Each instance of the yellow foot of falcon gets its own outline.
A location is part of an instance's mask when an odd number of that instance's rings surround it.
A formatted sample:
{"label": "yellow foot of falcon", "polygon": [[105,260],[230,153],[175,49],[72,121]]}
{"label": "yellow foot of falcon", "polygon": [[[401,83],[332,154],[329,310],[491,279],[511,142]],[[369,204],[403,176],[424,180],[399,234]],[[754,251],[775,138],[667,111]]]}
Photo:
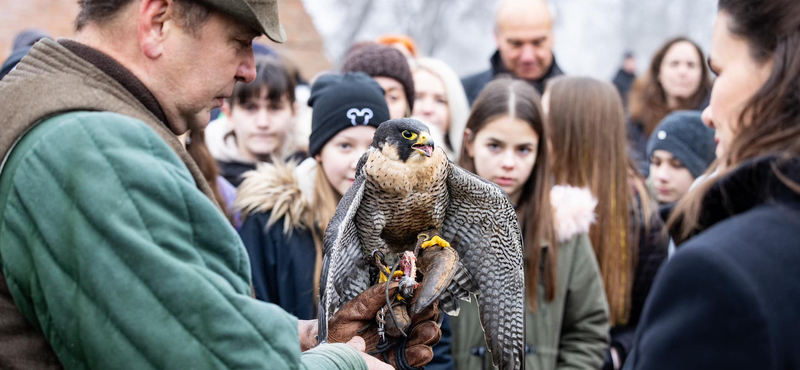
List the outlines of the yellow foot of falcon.
{"label": "yellow foot of falcon", "polygon": [[443,248],[448,247],[450,247],[450,243],[441,238],[438,235],[431,238],[423,243],[422,242],[421,249],[424,249],[423,250],[429,247],[437,245]]}

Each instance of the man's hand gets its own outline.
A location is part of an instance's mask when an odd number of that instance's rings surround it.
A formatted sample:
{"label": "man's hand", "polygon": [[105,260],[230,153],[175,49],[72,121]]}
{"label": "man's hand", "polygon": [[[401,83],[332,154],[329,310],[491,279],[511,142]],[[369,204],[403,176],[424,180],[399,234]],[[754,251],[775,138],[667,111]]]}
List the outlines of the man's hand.
{"label": "man's hand", "polygon": [[[343,306],[329,321],[329,330],[328,341],[332,343],[347,343],[357,335],[363,338],[367,352],[373,352],[379,341],[376,319],[377,312],[386,304],[386,282],[370,288]],[[406,346],[406,358],[409,365],[413,367],[422,367],[433,359],[433,353],[432,346],[441,339],[441,331],[436,322],[438,315],[438,302],[436,302],[418,314],[411,317],[411,328]],[[388,363],[396,367],[394,347],[386,352],[386,358]],[[389,297],[396,296],[398,286],[397,282],[391,282],[389,288]],[[400,340],[405,339],[391,337],[387,335],[388,340]],[[392,320],[387,315],[386,320]]]}
{"label": "man's hand", "polygon": [[393,370],[393,367],[377,359],[366,353],[366,344],[363,338],[356,336],[346,343],[352,347],[359,351],[362,357],[365,361],[367,365],[369,370]]}
{"label": "man's hand", "polygon": [[318,341],[316,337],[318,330],[317,320],[298,320],[298,330],[301,349],[303,352],[315,347],[318,345]]}
{"label": "man's hand", "polygon": [[[298,320],[298,330],[300,339],[301,351],[306,351],[317,346],[318,344],[316,337],[318,329],[317,320]],[[393,370],[392,366],[385,363],[366,353],[366,344],[363,338],[356,336],[349,340],[346,344],[357,350],[365,361],[369,370]]]}

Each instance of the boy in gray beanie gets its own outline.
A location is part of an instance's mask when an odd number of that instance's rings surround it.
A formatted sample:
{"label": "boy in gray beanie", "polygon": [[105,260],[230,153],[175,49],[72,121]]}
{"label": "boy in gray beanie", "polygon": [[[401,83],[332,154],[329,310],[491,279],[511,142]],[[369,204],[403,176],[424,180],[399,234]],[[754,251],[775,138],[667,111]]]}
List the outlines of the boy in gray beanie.
{"label": "boy in gray beanie", "polygon": [[408,62],[401,52],[392,47],[371,43],[357,46],[347,54],[341,72],[364,72],[375,80],[385,92],[385,98],[390,111],[391,119],[408,117],[413,109],[415,94],[413,77]]}
{"label": "boy in gray beanie", "polygon": [[648,142],[647,149],[647,154],[650,159],[650,175],[649,179],[653,186],[657,200],[662,204],[672,203],[678,200],[689,191],[694,180],[704,172],[715,159],[715,150],[714,131],[706,126],[701,119],[701,111],[676,111],[665,117],[653,132]]}

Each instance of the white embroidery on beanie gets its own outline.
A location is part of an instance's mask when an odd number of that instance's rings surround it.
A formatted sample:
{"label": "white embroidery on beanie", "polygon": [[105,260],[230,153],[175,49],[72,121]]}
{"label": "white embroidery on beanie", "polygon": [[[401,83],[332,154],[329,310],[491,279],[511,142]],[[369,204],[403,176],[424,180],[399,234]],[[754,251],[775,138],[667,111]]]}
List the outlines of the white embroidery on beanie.
{"label": "white embroidery on beanie", "polygon": [[347,111],[346,116],[350,119],[353,126],[358,126],[357,120],[356,122],[357,117],[364,117],[362,125],[368,125],[369,121],[374,115],[372,109],[366,108],[360,110],[356,108],[352,108]]}
{"label": "white embroidery on beanie", "polygon": [[665,131],[661,130],[663,131],[659,131],[657,135],[658,139],[663,140],[665,140],[667,136],[667,135],[666,131]]}

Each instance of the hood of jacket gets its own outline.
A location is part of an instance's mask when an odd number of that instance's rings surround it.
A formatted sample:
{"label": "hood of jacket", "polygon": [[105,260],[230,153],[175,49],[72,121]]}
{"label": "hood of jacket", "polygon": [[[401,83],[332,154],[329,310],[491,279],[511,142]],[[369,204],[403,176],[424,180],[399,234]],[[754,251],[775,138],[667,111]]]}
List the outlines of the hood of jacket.
{"label": "hood of jacket", "polygon": [[597,202],[590,190],[566,185],[557,185],[552,188],[550,194],[556,239],[559,243],[563,243],[580,234],[588,233],[591,226],[595,221],[595,209]]}
{"label": "hood of jacket", "polygon": [[317,163],[313,158],[309,158],[300,163],[294,162],[261,163],[256,170],[247,172],[243,175],[244,179],[238,189],[238,194],[233,208],[240,212],[243,220],[248,215],[256,213],[271,212],[268,225],[272,225],[284,217],[284,232],[289,233],[292,228],[306,228],[310,226],[311,221],[311,206],[313,202],[317,167]]}
{"label": "hood of jacket", "polygon": [[233,131],[233,127],[226,116],[222,115],[219,118],[209,123],[205,130],[205,134],[206,144],[212,157],[219,162],[235,162],[248,164],[253,162],[241,155]]}

